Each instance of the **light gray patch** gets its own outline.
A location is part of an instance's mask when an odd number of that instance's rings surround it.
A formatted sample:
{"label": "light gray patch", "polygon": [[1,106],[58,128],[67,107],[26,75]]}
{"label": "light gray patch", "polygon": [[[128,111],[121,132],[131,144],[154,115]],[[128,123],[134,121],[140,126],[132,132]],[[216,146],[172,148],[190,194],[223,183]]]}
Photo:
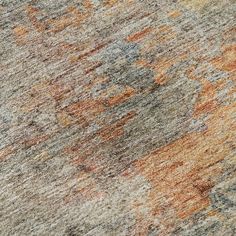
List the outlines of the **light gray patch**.
{"label": "light gray patch", "polygon": [[107,73],[111,75],[114,84],[115,83],[120,84],[127,85],[138,90],[138,91],[142,91],[142,90],[152,86],[154,82],[153,79],[154,73],[150,70],[146,68],[138,68],[132,67],[124,68],[120,67],[116,74],[114,71]]}
{"label": "light gray patch", "polygon": [[121,62],[125,60],[125,62],[131,63],[138,59],[139,54],[138,51],[138,45],[134,43],[128,43],[124,41],[115,41],[115,42],[111,44],[104,50],[102,52],[97,54],[95,58],[99,58],[107,63],[112,64],[119,63],[120,60]]}
{"label": "light gray patch", "polygon": [[205,116],[203,117],[202,117],[198,119],[192,119],[189,129],[190,129],[190,132],[201,132],[205,130],[207,130],[207,124],[206,126],[205,122],[207,119],[207,117]]}
{"label": "light gray patch", "polygon": [[225,83],[227,84],[221,89],[218,89],[217,92],[217,101],[222,104],[225,105],[231,104],[235,102],[236,101],[236,97],[233,97],[235,95],[232,95],[232,98],[229,96],[229,92],[234,90],[232,89],[236,87],[235,84],[235,82],[231,80],[229,80]]}
{"label": "light gray patch", "polygon": [[212,203],[212,207],[222,212],[228,212],[228,213],[232,212],[236,210],[236,187],[235,189],[236,183],[236,179],[234,176],[234,178],[219,184],[216,186],[215,186],[210,195]]}

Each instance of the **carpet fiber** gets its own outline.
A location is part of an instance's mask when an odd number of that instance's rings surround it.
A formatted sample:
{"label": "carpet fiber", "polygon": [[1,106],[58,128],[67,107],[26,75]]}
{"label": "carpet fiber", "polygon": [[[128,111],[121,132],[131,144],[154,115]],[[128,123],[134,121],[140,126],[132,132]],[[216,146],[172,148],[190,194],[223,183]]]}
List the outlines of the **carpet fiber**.
{"label": "carpet fiber", "polygon": [[235,98],[236,60],[236,0],[0,0],[0,236],[7,236],[165,236],[169,235],[184,236],[236,236],[236,102]]}

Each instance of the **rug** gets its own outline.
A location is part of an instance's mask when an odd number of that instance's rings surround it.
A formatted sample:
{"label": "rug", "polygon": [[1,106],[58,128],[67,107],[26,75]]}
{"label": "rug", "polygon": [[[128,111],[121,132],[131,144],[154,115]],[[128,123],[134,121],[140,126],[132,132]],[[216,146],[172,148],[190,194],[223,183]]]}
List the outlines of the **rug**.
{"label": "rug", "polygon": [[0,172],[0,236],[7,236],[166,236],[231,236],[236,235],[236,92],[235,88],[236,70],[236,0],[41,0],[0,0]]}

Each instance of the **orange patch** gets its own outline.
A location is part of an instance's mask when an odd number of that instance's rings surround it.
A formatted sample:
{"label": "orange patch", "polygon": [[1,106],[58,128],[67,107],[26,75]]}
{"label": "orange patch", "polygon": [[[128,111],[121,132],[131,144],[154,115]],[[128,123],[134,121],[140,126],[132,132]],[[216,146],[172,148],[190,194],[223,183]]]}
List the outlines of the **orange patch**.
{"label": "orange patch", "polygon": [[51,85],[50,84],[49,91],[51,95],[55,100],[55,101],[59,101],[64,99],[70,96],[70,92],[72,91],[72,88],[69,86],[68,85],[57,82],[56,82]]}
{"label": "orange patch", "polygon": [[84,7],[88,10],[92,9],[93,8],[93,4],[92,4],[91,0],[84,0],[83,3]]}
{"label": "orange patch", "polygon": [[163,85],[167,83],[168,80],[166,76],[162,74],[160,75],[154,79],[154,82],[159,85]]}
{"label": "orange patch", "polygon": [[90,99],[86,100],[85,100],[74,103],[70,105],[65,109],[68,113],[77,117],[78,117],[82,116],[90,119],[95,117],[99,114],[105,110],[105,108],[102,102],[98,100]]}
{"label": "orange patch", "polygon": [[149,63],[148,61],[144,60],[141,59],[141,60],[136,61],[135,63],[139,66],[150,68],[152,68],[152,67]]}
{"label": "orange patch", "polygon": [[146,36],[147,34],[151,32],[151,28],[149,28],[151,27],[147,28],[140,32],[138,32],[134,34],[127,37],[127,41],[132,42],[138,41],[139,40]]}
{"label": "orange patch", "polygon": [[39,10],[36,8],[32,6],[28,5],[26,9],[28,17],[30,20],[32,24],[38,32],[42,32],[45,31],[46,27],[44,23],[39,21],[37,18],[37,14],[39,13]]}
{"label": "orange patch", "polygon": [[65,112],[63,110],[62,112],[58,112],[57,114],[57,118],[58,122],[62,127],[66,127],[72,124],[73,122],[72,118]]}
{"label": "orange patch", "polygon": [[101,44],[97,46],[89,51],[82,53],[78,56],[74,56],[71,58],[71,62],[73,63],[83,59],[90,56],[94,54],[98,51],[105,47],[109,42],[103,44]]}
{"label": "orange patch", "polygon": [[17,37],[21,37],[25,36],[28,32],[28,30],[23,26],[17,26],[14,28],[14,32]]}
{"label": "orange patch", "polygon": [[16,38],[16,42],[20,44],[25,44],[26,42],[26,36],[28,35],[28,31],[27,28],[21,25],[17,26],[13,29],[14,34]]}
{"label": "orange patch", "polygon": [[213,84],[207,80],[203,78],[193,77],[194,68],[190,68],[187,72],[188,77],[191,79],[196,80],[200,82],[202,86],[202,89],[200,93],[199,94],[197,102],[195,105],[194,113],[193,115],[194,117],[198,117],[204,114],[210,113],[217,109],[218,104],[217,101],[217,90],[223,86],[222,81],[216,82],[218,83]]}
{"label": "orange patch", "polygon": [[118,1],[119,0],[105,0],[104,4],[107,6],[111,7],[115,5]]}
{"label": "orange patch", "polygon": [[0,150],[0,161],[3,160],[9,155],[14,152],[14,148],[12,146],[8,146],[3,148]]}
{"label": "orange patch", "polygon": [[43,135],[35,137],[34,138],[23,141],[23,144],[28,148],[30,148],[32,146],[37,145],[47,140],[49,137],[48,135]]}
{"label": "orange patch", "polygon": [[181,12],[177,10],[175,11],[173,11],[168,14],[170,16],[168,17],[174,18],[174,19],[179,17],[180,15],[181,17]]}
{"label": "orange patch", "polygon": [[232,45],[223,48],[222,55],[214,59],[212,62],[215,66],[221,70],[227,71],[230,72],[235,72],[236,70],[236,45]]}
{"label": "orange patch", "polygon": [[114,123],[103,128],[99,133],[99,134],[105,142],[106,141],[110,141],[118,137],[123,135],[124,133],[124,125],[135,116],[135,112],[131,112],[126,115],[126,116]]}
{"label": "orange patch", "polygon": [[198,104],[195,109],[194,114],[194,116],[198,117],[199,115],[211,112],[215,109],[217,108],[217,102],[213,100],[208,100],[210,101],[206,101],[205,103]]}
{"label": "orange patch", "polygon": [[126,101],[127,100],[135,94],[135,90],[133,88],[129,87],[127,87],[125,91],[117,95],[110,98],[109,98],[107,102],[109,106],[114,106]]}
{"label": "orange patch", "polygon": [[232,152],[232,148],[230,144],[236,142],[235,134],[236,130],[235,120],[233,116],[236,111],[236,107],[232,105],[231,106],[219,108],[211,115],[207,123],[208,130],[202,133],[192,133],[168,145],[157,150],[151,154],[136,162],[136,166],[143,176],[151,183],[152,187],[147,204],[152,211],[154,216],[159,216],[163,224],[169,227],[169,218],[165,218],[163,214],[163,210],[161,205],[165,200],[168,208],[173,210],[172,218],[175,219],[176,216],[181,219],[185,219],[209,206],[210,202],[208,194],[214,184],[214,180],[221,174],[222,170],[220,162]]}
{"label": "orange patch", "polygon": [[[50,25],[51,29],[50,31],[54,33],[57,33],[63,30],[69,26],[80,26],[81,22],[87,18],[91,13],[90,12],[90,8],[88,8],[88,5],[84,2],[86,10],[83,13],[79,11],[76,7],[72,6],[67,9],[67,11],[69,14],[64,15],[56,19],[50,19],[46,22]],[[86,2],[88,2],[87,0]]]}
{"label": "orange patch", "polygon": [[59,18],[59,19],[47,21],[50,22],[50,25],[52,28],[51,32],[57,33],[63,30],[67,27],[71,25],[73,22],[73,18],[68,16],[63,16]]}

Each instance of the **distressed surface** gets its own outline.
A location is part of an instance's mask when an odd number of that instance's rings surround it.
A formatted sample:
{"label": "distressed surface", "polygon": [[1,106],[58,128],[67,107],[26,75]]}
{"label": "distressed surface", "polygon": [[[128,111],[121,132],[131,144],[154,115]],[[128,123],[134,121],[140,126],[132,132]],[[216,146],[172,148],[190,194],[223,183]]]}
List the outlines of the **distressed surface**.
{"label": "distressed surface", "polygon": [[236,68],[236,0],[217,1],[213,0],[126,0],[122,1],[108,0],[58,0],[0,0],[0,155],[0,235],[57,235],[116,236],[215,235],[236,235],[236,111],[235,90]]}

